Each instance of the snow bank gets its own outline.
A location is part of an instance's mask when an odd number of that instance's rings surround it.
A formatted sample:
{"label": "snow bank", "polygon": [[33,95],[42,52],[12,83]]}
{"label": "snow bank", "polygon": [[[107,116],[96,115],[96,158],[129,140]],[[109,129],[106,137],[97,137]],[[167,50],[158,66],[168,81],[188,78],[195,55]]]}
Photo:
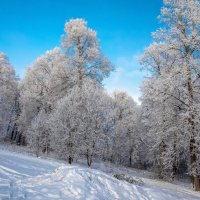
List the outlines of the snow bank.
{"label": "snow bank", "polygon": [[119,181],[114,178],[99,171],[91,169],[85,168],[80,168],[76,166],[71,167],[69,166],[61,166],[52,173],[28,179],[23,181],[20,181],[16,184],[24,191],[26,191],[26,197],[29,197],[31,199],[48,199],[52,198],[65,199],[80,199],[87,200],[85,199],[95,200],[102,199],[100,200],[109,199],[137,199],[134,193],[134,187],[130,184]]}

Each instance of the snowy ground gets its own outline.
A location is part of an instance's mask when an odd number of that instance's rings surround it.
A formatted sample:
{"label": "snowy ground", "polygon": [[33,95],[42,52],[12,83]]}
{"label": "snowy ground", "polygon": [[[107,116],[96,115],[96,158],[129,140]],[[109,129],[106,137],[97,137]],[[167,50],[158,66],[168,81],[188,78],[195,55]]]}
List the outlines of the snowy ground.
{"label": "snowy ground", "polygon": [[[143,182],[145,183],[144,186],[139,186],[115,179],[111,175],[95,169],[89,169],[81,165],[74,165],[70,166],[60,162],[32,157],[28,155],[24,155],[19,153],[15,153],[5,150],[0,150],[0,199],[4,200],[11,199],[28,199],[35,200],[39,199],[43,200],[48,199],[62,199],[73,200],[77,199],[86,200],[115,200],[119,199],[124,200],[174,200],[178,199],[185,200],[200,200],[200,194],[181,186],[176,185],[160,181],[153,180],[142,177]],[[133,170],[131,175],[140,176],[140,174]],[[105,166],[103,171],[106,171]]]}

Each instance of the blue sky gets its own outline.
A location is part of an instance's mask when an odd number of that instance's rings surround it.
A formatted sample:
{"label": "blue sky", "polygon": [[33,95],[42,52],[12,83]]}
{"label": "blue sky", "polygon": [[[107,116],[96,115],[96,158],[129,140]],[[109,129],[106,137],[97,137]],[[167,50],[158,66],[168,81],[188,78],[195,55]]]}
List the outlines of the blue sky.
{"label": "blue sky", "polygon": [[46,51],[60,45],[61,36],[64,32],[64,23],[72,18],[83,18],[87,20],[89,26],[97,31],[102,50],[107,57],[113,62],[116,67],[116,71],[104,83],[107,90],[110,91],[117,89],[125,90],[137,100],[140,94],[139,90],[139,86],[144,78],[144,72],[140,72],[140,67],[137,61],[137,57],[142,53],[145,47],[149,45],[152,40],[151,33],[157,29],[159,25],[157,17],[159,15],[162,4],[162,0],[73,0],[2,0],[0,7],[0,50],[7,54],[18,75],[23,78],[26,67],[31,65],[32,62]]}

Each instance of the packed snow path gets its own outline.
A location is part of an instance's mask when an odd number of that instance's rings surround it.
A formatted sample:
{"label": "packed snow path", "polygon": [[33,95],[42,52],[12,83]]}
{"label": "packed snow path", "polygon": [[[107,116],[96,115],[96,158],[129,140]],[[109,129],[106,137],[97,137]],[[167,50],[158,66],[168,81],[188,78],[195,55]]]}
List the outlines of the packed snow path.
{"label": "packed snow path", "polygon": [[34,200],[57,199],[73,200],[77,199],[84,200],[115,200],[119,199],[124,200],[174,200],[178,199],[185,200],[199,200],[200,198],[199,194],[175,185],[155,181],[143,178],[145,185],[143,186],[138,186],[122,181],[117,180],[111,176],[100,171],[76,165],[69,166],[58,162],[31,157],[2,150],[0,150],[0,199],[4,200],[13,199],[21,200],[26,199]]}

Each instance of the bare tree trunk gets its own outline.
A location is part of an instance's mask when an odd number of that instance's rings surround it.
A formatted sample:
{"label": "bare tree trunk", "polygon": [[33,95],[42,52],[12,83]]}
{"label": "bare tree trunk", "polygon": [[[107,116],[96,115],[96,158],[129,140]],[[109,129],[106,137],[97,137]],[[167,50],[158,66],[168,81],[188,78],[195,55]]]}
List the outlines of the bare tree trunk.
{"label": "bare tree trunk", "polygon": [[49,147],[48,142],[48,136],[46,132],[45,135],[45,151],[46,157],[48,155],[48,151]]}
{"label": "bare tree trunk", "polygon": [[73,141],[72,143],[71,138],[72,136],[70,131],[69,135],[70,137],[70,141],[68,143],[68,148],[69,154],[68,159],[68,163],[71,165],[73,161],[73,149],[72,151],[73,145]]}
{"label": "bare tree trunk", "polygon": [[130,153],[129,162],[129,166],[132,167],[132,157]]}
{"label": "bare tree trunk", "polygon": [[[180,134],[179,130],[175,130],[174,137],[173,152],[173,159],[172,168],[172,172],[171,177],[173,181],[175,177],[177,172],[177,168],[178,156],[178,151],[177,147],[178,139],[178,135]],[[175,110],[176,114],[175,119],[176,126],[178,122],[178,114],[177,112],[180,110],[176,111],[178,110]]]}
{"label": "bare tree trunk", "polygon": [[165,141],[162,141],[159,146],[159,178],[162,179],[164,178],[164,158],[163,160],[165,149],[166,151],[166,146],[164,142]]}
{"label": "bare tree trunk", "polygon": [[87,163],[90,168],[92,162],[92,158],[90,154],[89,156],[89,150],[87,148],[86,158],[87,156]]}
{"label": "bare tree trunk", "polygon": [[129,154],[129,167],[132,167],[132,157],[133,151],[133,147],[131,147]]}
{"label": "bare tree trunk", "polygon": [[35,151],[36,157],[39,157],[39,149],[40,151],[39,142],[39,137],[37,137],[36,142],[36,147]]}
{"label": "bare tree trunk", "polygon": [[171,178],[172,178],[173,181],[177,172],[177,145],[176,141],[177,143],[176,139],[174,140],[173,153],[174,154],[173,157],[172,172]]}
{"label": "bare tree trunk", "polygon": [[68,163],[71,165],[73,161],[73,159],[70,155],[68,158]]}

